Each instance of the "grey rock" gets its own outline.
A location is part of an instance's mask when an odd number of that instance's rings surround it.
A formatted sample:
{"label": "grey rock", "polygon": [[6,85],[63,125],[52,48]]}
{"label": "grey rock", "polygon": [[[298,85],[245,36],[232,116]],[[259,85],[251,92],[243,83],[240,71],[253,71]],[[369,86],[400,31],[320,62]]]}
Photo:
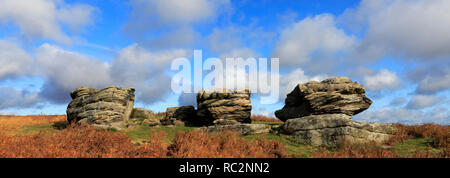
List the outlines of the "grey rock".
{"label": "grey rock", "polygon": [[97,127],[108,129],[110,128],[121,129],[125,127],[123,121],[129,119],[133,108],[135,97],[134,93],[136,89],[130,88],[121,88],[112,86],[100,90],[86,87],[80,87],[71,92],[72,101],[68,104],[67,113],[68,121],[71,123],[75,122],[80,123],[87,123]]}
{"label": "grey rock", "polygon": [[202,90],[198,93],[197,98],[198,109],[197,112],[197,117],[206,125],[210,125],[214,124],[221,125],[228,125],[244,123],[252,123],[250,118],[252,106],[250,100],[250,93],[249,89],[232,90],[226,89],[217,89],[215,90]]}
{"label": "grey rock", "polygon": [[161,123],[159,119],[155,118],[150,118],[143,120],[141,123],[141,125],[146,126],[156,126],[161,125]]}
{"label": "grey rock", "polygon": [[321,82],[312,81],[304,84],[297,85],[292,92],[288,94],[285,100],[285,105],[282,109],[275,112],[276,117],[283,121],[293,118],[297,118],[310,115],[328,114],[335,113],[342,113],[351,116],[359,113],[367,109],[373,102],[365,96],[365,90],[362,85],[346,77],[337,77],[324,80]]}
{"label": "grey rock", "polygon": [[165,117],[161,121],[162,125],[172,125],[181,126],[188,125],[190,126],[199,125],[200,120],[196,120],[196,112],[194,107],[192,106],[182,106],[180,107],[170,107],[166,109],[166,113]]}
{"label": "grey rock", "polygon": [[268,133],[272,131],[273,129],[274,128],[270,125],[264,124],[237,124],[233,125],[215,125],[202,128],[199,129],[204,130],[205,130],[209,132],[218,132],[226,130],[236,131],[241,135],[260,134]]}
{"label": "grey rock", "polygon": [[345,141],[353,143],[365,143],[370,141],[379,142],[383,142],[389,139],[396,131],[396,127],[392,124],[358,122],[351,120],[351,116],[344,114],[325,114],[321,115],[312,115],[288,120],[283,124],[281,128],[283,132],[292,136],[301,143],[316,146],[336,147]]}

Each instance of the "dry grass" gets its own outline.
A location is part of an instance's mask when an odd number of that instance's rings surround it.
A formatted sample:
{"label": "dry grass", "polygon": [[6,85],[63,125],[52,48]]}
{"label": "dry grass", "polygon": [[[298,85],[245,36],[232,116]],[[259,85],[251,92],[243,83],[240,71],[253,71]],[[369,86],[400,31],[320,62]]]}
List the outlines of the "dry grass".
{"label": "dry grass", "polygon": [[[178,132],[172,142],[167,142],[166,132],[148,131],[149,140],[142,143],[133,143],[127,133],[93,129],[85,125],[77,127],[71,126],[66,128],[67,124],[65,116],[0,116],[0,157],[17,158],[34,158],[39,157],[48,158],[107,158],[111,157],[120,158],[162,157],[189,158],[271,158],[290,157],[286,152],[286,148],[281,140],[269,140],[262,138],[247,140],[234,132],[211,133],[199,131]],[[450,158],[449,133],[450,126],[442,126],[431,124],[416,126],[408,126],[397,124],[398,131],[395,136],[383,145],[373,143],[363,144],[351,144],[345,143],[338,149],[319,148],[311,157],[320,158],[393,158],[400,157],[394,146],[407,140],[422,137],[431,140],[426,147],[427,150],[411,149],[412,150],[419,150],[402,155],[401,157],[426,158]],[[41,132],[34,134],[21,134],[19,129],[47,124],[50,128],[51,133]],[[274,119],[261,116],[253,116],[252,119],[264,122],[273,122]]]}
{"label": "dry grass", "polygon": [[259,139],[252,141],[248,141],[241,137],[235,132],[227,131],[211,133],[200,131],[192,131],[188,132],[179,132],[176,137],[172,145],[169,146],[170,155],[176,158],[278,158],[287,156],[284,145],[281,142],[263,139]]}
{"label": "dry grass", "polygon": [[[0,133],[0,158],[112,158],[137,158],[174,157],[176,158],[183,157],[284,157],[287,155],[284,147],[282,143],[277,141],[269,141],[264,139],[260,139],[253,141],[248,141],[241,137],[236,132],[226,132],[222,134],[197,131],[183,132],[179,132],[176,136],[174,142],[166,144],[166,132],[157,132],[153,129],[148,132],[149,140],[142,143],[133,143],[130,138],[126,133],[97,129],[84,125],[79,126],[73,125],[51,133],[40,132],[37,134],[28,135],[18,134],[14,132],[4,132]],[[67,123],[64,116],[25,116],[21,117],[15,116],[9,116],[7,117],[1,117],[0,124],[15,131],[23,127],[34,125],[57,125],[63,123]]]}
{"label": "dry grass", "polygon": [[436,148],[443,148],[450,149],[450,126],[444,126],[433,124],[414,125],[408,126],[400,124],[396,124],[397,130],[397,132],[394,137],[391,138],[388,142],[388,144],[392,145],[399,142],[403,142],[404,140],[418,137],[427,138],[432,138],[432,142],[431,146],[435,147]]}
{"label": "dry grass", "polygon": [[450,158],[450,148],[449,144],[450,138],[450,126],[444,126],[433,124],[416,125],[408,126],[400,124],[396,124],[397,130],[396,134],[391,139],[387,141],[385,146],[376,143],[358,144],[351,144],[347,142],[343,143],[338,149],[330,151],[322,147],[313,157],[320,158],[395,158],[400,157],[398,153],[390,147],[409,139],[418,138],[431,138],[432,140],[429,146],[441,149],[438,153],[432,151],[430,147],[427,147],[427,150],[423,151],[413,151],[415,152],[402,156],[408,158]]}
{"label": "dry grass", "polygon": [[49,124],[47,125],[63,126],[67,124],[67,120],[65,115],[37,115],[35,116],[0,116],[0,134],[13,134],[17,133],[18,129],[25,127],[25,126],[40,125]]}
{"label": "dry grass", "polygon": [[0,157],[5,158],[73,158],[124,158],[147,157],[166,157],[166,153],[165,146],[160,136],[154,137],[151,142],[142,146],[139,146],[131,142],[130,138],[125,134],[118,132],[103,130],[98,130],[85,126],[80,126],[72,127],[72,126],[55,133],[50,136],[45,136],[43,132],[35,135],[16,136],[0,135]]}
{"label": "dry grass", "polygon": [[269,117],[260,115],[252,115],[251,118],[252,121],[267,122],[271,122],[282,123],[282,121],[278,119],[273,117]]}

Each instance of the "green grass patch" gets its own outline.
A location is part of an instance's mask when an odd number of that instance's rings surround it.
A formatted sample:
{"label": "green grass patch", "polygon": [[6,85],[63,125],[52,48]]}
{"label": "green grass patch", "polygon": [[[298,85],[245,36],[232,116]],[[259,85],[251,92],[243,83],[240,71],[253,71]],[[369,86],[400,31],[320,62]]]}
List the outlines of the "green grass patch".
{"label": "green grass patch", "polygon": [[414,138],[412,139],[408,139],[402,142],[398,143],[393,146],[393,150],[397,151],[397,152],[401,158],[409,154],[416,152],[416,151],[423,152],[429,151],[433,153],[438,153],[442,150],[435,148],[432,147],[428,144],[432,143],[433,139],[431,138]]}
{"label": "green grass patch", "polygon": [[258,121],[252,121],[251,124],[259,124],[274,125],[281,125],[284,123],[278,122],[272,122]]}
{"label": "green grass patch", "polygon": [[311,155],[317,151],[317,149],[311,146],[304,145],[300,143],[299,143],[294,139],[291,137],[287,135],[270,133],[269,134],[265,134],[251,135],[243,136],[248,140],[254,140],[258,138],[264,138],[268,140],[274,140],[282,142],[286,147],[286,151],[294,157],[311,157]]}
{"label": "green grass patch", "polygon": [[20,129],[18,134],[27,135],[32,135],[36,134],[40,132],[45,132],[49,134],[51,134],[55,132],[56,131],[54,126],[50,124],[44,124],[40,125],[32,125],[23,127]]}
{"label": "green grass patch", "polygon": [[194,127],[181,126],[171,127],[163,126],[157,127],[151,127],[139,125],[135,128],[129,129],[123,132],[126,132],[133,142],[140,142],[149,140],[150,138],[150,134],[153,128],[156,132],[160,132],[162,131],[166,133],[167,138],[166,143],[171,143],[175,137],[177,132],[182,131],[186,132],[194,129],[198,127]]}

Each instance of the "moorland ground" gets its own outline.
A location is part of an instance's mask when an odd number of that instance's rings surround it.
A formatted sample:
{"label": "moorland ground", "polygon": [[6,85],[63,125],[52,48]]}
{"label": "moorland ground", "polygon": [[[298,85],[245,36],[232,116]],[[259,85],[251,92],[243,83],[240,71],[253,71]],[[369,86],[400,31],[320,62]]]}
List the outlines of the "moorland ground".
{"label": "moorland ground", "polygon": [[[78,126],[68,125],[65,115],[40,115],[36,116],[0,116],[0,158],[11,158],[24,157],[28,158],[43,157],[67,157],[71,158],[76,157],[101,158],[114,157],[124,158],[139,157],[186,158],[194,158],[198,157],[205,158],[235,157],[252,158],[278,158],[282,157],[307,158],[389,158],[405,157],[422,158],[450,158],[450,126],[444,126],[432,124],[414,125],[409,126],[396,124],[398,131],[390,140],[382,144],[371,143],[367,144],[352,144],[344,143],[340,148],[327,148],[304,145],[287,135],[272,133],[242,136],[230,131],[219,133],[209,133],[195,130],[196,127],[178,126],[170,126],[148,127],[140,125],[119,131],[115,130],[103,130],[91,128],[86,125]],[[252,123],[281,125],[282,121],[262,116],[252,116]],[[164,117],[164,113],[156,113],[154,117]]]}

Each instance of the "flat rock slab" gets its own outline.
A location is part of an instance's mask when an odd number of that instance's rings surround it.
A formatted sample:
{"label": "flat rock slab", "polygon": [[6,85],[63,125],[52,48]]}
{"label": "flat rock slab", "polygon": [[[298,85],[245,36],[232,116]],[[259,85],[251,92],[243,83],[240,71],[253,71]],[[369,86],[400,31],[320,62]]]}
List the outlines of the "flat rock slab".
{"label": "flat rock slab", "polygon": [[335,147],[347,140],[348,141],[354,143],[364,143],[372,141],[381,143],[389,139],[396,131],[396,127],[392,124],[358,122],[351,120],[351,116],[344,114],[325,114],[321,115],[312,115],[288,120],[280,127],[283,133],[291,135],[301,143],[309,145],[318,146]]}
{"label": "flat rock slab", "polygon": [[245,135],[258,134],[268,133],[272,131],[273,130],[273,126],[265,124],[237,124],[233,125],[216,125],[200,128],[198,129],[202,130],[206,130],[209,132],[218,132],[227,130],[236,131],[241,135]]}

